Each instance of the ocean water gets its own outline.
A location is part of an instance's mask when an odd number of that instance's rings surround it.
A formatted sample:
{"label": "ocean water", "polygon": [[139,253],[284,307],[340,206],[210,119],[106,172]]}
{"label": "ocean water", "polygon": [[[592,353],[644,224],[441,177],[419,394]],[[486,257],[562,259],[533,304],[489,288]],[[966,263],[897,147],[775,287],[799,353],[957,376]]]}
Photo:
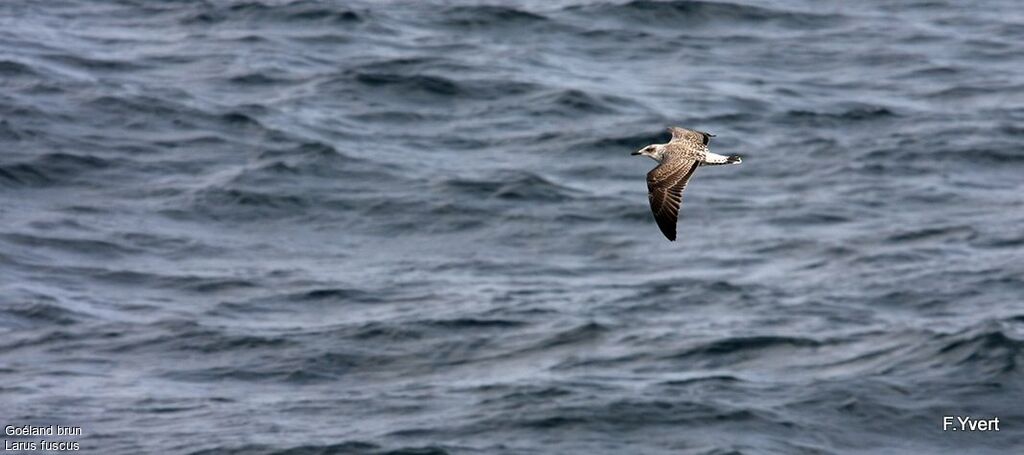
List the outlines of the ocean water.
{"label": "ocean water", "polygon": [[[751,0],[279,1],[7,0],[0,10],[0,425],[79,425],[82,454],[1006,454],[1024,451],[1024,15],[1020,2]],[[686,190],[675,244],[663,239],[648,210],[644,174],[656,163],[629,153],[666,138],[669,124],[715,132],[712,151],[744,156],[743,165],[700,168]],[[1001,419],[999,432],[943,431],[943,416]]]}

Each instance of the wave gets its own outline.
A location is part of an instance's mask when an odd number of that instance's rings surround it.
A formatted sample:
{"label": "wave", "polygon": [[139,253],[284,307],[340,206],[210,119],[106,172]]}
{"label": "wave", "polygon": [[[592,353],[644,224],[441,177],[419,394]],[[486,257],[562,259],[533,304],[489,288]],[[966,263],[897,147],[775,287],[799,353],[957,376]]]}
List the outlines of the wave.
{"label": "wave", "polygon": [[987,235],[986,236],[980,235],[969,243],[973,246],[984,248],[1016,248],[1024,246],[1024,235],[1013,234],[995,236]]}
{"label": "wave", "polygon": [[595,341],[599,339],[609,332],[609,327],[595,322],[589,322],[561,331],[545,339],[541,340],[534,345],[530,350],[538,350],[542,351],[553,348],[568,345],[574,345],[580,343],[587,343]]}
{"label": "wave", "polygon": [[40,326],[68,326],[79,322],[88,317],[84,314],[73,311],[65,307],[52,297],[35,295],[28,300],[14,299],[14,303],[6,304],[0,311],[0,328],[28,328]]}
{"label": "wave", "polygon": [[186,219],[194,217],[209,218],[215,220],[243,220],[285,218],[304,215],[307,209],[316,206],[308,197],[298,194],[284,194],[277,190],[265,191],[225,187],[207,187],[195,193],[191,200],[187,211],[175,210],[163,210],[164,215]]}
{"label": "wave", "polygon": [[1012,335],[1007,331],[995,327],[971,331],[947,338],[942,346],[938,351],[939,355],[955,362],[969,364],[980,371],[984,370],[993,373],[1008,373],[1016,370],[1018,366],[1016,360],[1024,350],[1024,339]]}
{"label": "wave", "polygon": [[859,158],[857,162],[867,162],[877,166],[897,155],[902,161],[931,163],[944,162],[960,162],[973,165],[982,164],[1000,166],[1016,165],[1024,162],[1024,153],[1012,143],[1000,144],[983,144],[956,146],[948,145],[923,150],[919,147],[909,148],[882,148],[870,151]]}
{"label": "wave", "polygon": [[294,25],[349,25],[361,23],[367,19],[365,14],[348,8],[326,6],[320,2],[303,0],[275,4],[263,2],[235,2],[228,5],[212,2],[203,2],[179,19],[180,23],[187,25],[207,25],[231,22],[283,23]]}
{"label": "wave", "polygon": [[136,249],[115,242],[98,239],[67,237],[45,236],[34,234],[6,233],[0,234],[0,238],[10,243],[30,247],[41,250],[49,249],[63,252],[109,258],[138,253]]}
{"label": "wave", "polygon": [[[695,344],[669,353],[658,354],[656,358],[661,361],[684,364],[691,370],[710,369],[734,367],[738,364],[745,363],[753,365],[772,364],[784,358],[812,353],[820,348],[831,345],[832,341],[821,341],[806,337],[767,335],[758,336],[728,336]],[[614,359],[610,365],[625,361],[632,363],[635,359]],[[603,359],[598,365],[609,362]],[[579,365],[586,366],[589,362],[584,362]]]}
{"label": "wave", "polygon": [[628,106],[634,103],[620,97],[603,95],[595,95],[579,89],[563,89],[565,90],[549,91],[534,96],[528,101],[529,113],[536,116],[553,115],[576,118],[582,115],[601,114],[612,114],[618,112],[620,106]]}
{"label": "wave", "polygon": [[354,75],[355,81],[369,87],[383,87],[396,88],[402,91],[417,92],[445,96],[464,95],[463,88],[459,83],[446,77],[414,74],[382,73],[371,73],[361,72]]}
{"label": "wave", "polygon": [[957,332],[945,334],[927,334],[927,338],[902,354],[898,359],[891,361],[881,373],[888,375],[919,375],[925,372],[933,378],[944,377],[960,377],[971,383],[979,383],[1019,374],[1020,367],[1019,360],[1024,352],[1024,338],[1020,338],[1022,317],[1017,316],[994,320],[985,321]]}
{"label": "wave", "polygon": [[280,77],[276,77],[261,71],[262,72],[248,72],[231,76],[226,80],[231,83],[246,86],[270,86],[293,82],[288,79]]}
{"label": "wave", "polygon": [[843,224],[853,221],[853,217],[846,215],[834,213],[809,212],[767,218],[769,223],[782,226],[792,226],[797,227],[802,226]]}
{"label": "wave", "polygon": [[414,342],[418,340],[425,340],[436,339],[441,335],[448,337],[458,336],[457,332],[474,333],[480,331],[504,330],[519,328],[526,326],[525,322],[508,319],[487,319],[466,317],[451,319],[433,319],[403,323],[385,322],[373,322],[359,325],[353,328],[336,329],[331,331],[333,336],[341,336],[357,340],[393,343]]}
{"label": "wave", "polygon": [[320,455],[334,454],[357,455],[449,455],[450,452],[439,446],[402,446],[388,449],[374,443],[359,441],[346,441],[341,443],[325,444],[307,444],[292,446],[276,446],[256,444],[229,447],[221,446],[190,452],[189,455]]}
{"label": "wave", "polygon": [[505,171],[497,174],[493,177],[488,179],[470,179],[460,178],[444,180],[441,184],[442,191],[457,195],[478,198],[488,198],[501,200],[539,202],[550,203],[567,201],[582,196],[580,191],[555,183],[536,174],[524,171]]}
{"label": "wave", "polygon": [[[1024,90],[1024,84],[1016,84],[1008,83],[1000,84],[991,83],[984,85],[960,85],[934,90],[927,92],[922,95],[924,99],[956,102],[979,101],[983,100],[996,101],[1005,97],[1007,93],[1018,93]],[[977,100],[972,100],[972,98],[977,98]]]}
{"label": "wave", "polygon": [[120,74],[144,69],[148,66],[132,61],[90,57],[78,55],[65,54],[56,54],[44,55],[48,59],[73,68],[88,70],[99,72],[115,72]]}
{"label": "wave", "polygon": [[459,330],[461,329],[470,330],[500,328],[510,328],[521,327],[528,324],[520,321],[505,319],[483,319],[479,318],[463,317],[463,318],[432,320],[426,322],[427,325],[441,329],[448,330]]}
{"label": "wave", "polygon": [[88,108],[120,117],[128,113],[132,115],[145,114],[152,114],[170,117],[195,114],[206,117],[205,113],[196,109],[187,108],[181,104],[154,94],[152,95],[100,95],[87,100],[83,103]]}
{"label": "wave", "polygon": [[463,28],[487,28],[490,32],[495,27],[507,28],[511,27],[520,30],[524,27],[546,22],[548,18],[540,14],[506,6],[496,5],[475,5],[471,6],[457,6],[446,9],[442,13],[444,17],[443,24],[448,27]]}
{"label": "wave", "polygon": [[672,387],[687,386],[708,382],[725,383],[737,383],[744,382],[744,380],[734,375],[722,374],[716,374],[714,375],[710,375],[696,376],[683,379],[676,379],[664,381],[657,384],[660,386]]}
{"label": "wave", "polygon": [[0,140],[9,141],[19,141],[24,139],[29,136],[34,135],[32,132],[24,130],[14,127],[8,120],[4,119],[0,121]]}
{"label": "wave", "polygon": [[412,74],[432,72],[439,72],[455,74],[478,71],[476,67],[464,63],[459,59],[452,56],[442,55],[427,56],[384,58],[355,66],[350,70],[358,73],[375,74]]}
{"label": "wave", "polygon": [[808,122],[812,123],[823,122],[836,122],[876,120],[899,116],[894,111],[888,108],[880,106],[855,106],[837,112],[802,110],[789,110],[785,114],[788,119],[787,123],[795,122],[800,123]]}
{"label": "wave", "polygon": [[531,413],[512,415],[502,415],[500,418],[509,420],[502,425],[512,425],[536,429],[559,429],[566,431],[576,428],[616,428],[620,431],[626,431],[664,425],[675,426],[710,420],[718,422],[749,423],[758,421],[773,422],[777,420],[776,416],[765,412],[680,399],[646,399],[639,398],[608,401],[598,404],[574,406],[555,402],[546,406],[536,406]]}
{"label": "wave", "polygon": [[152,272],[131,270],[88,267],[69,268],[76,273],[84,275],[103,283],[115,284],[129,288],[142,287],[169,289],[188,292],[203,293],[229,292],[244,289],[259,288],[261,284],[252,280],[225,275],[224,276],[214,275],[207,276],[188,274],[167,274]]}
{"label": "wave", "polygon": [[26,77],[39,76],[39,73],[30,66],[26,64],[10,60],[1,59],[0,62],[0,75],[8,77]]}
{"label": "wave", "polygon": [[[368,353],[355,350],[347,352],[324,352],[299,356],[283,354],[272,357],[273,361],[268,361],[270,350],[263,341],[247,340],[236,340],[245,346],[254,342],[258,343],[250,353],[234,351],[234,360],[227,362],[217,362],[210,360],[203,362],[195,362],[191,368],[179,368],[163,372],[162,376],[171,380],[195,383],[216,383],[226,381],[304,385],[338,381],[347,376],[361,374],[384,374],[395,369],[396,362],[405,361],[407,367],[415,367],[411,355],[383,353]],[[194,340],[195,346],[191,349],[203,352],[214,347],[206,339]],[[285,344],[275,349],[291,351]],[[180,345],[182,341],[175,341],[174,344]]]}
{"label": "wave", "polygon": [[595,138],[586,138],[578,141],[573,148],[585,150],[613,151],[620,154],[627,153],[637,150],[642,147],[654,143],[661,143],[666,139],[667,133],[661,130],[636,134],[610,135],[599,136]]}
{"label": "wave", "polygon": [[211,255],[221,255],[229,252],[229,248],[204,242],[188,236],[169,235],[152,232],[123,231],[113,233],[109,238],[114,242],[136,251],[160,255],[169,258],[177,258]]}
{"label": "wave", "polygon": [[188,191],[187,195],[160,212],[175,219],[205,219],[227,221],[238,221],[246,219],[280,219],[311,216],[316,217],[356,211],[370,213],[375,210],[373,202],[389,200],[390,195],[370,193],[369,199],[364,191],[376,182],[387,181],[400,186],[406,180],[386,166],[347,155],[325,143],[313,141],[290,146],[269,148],[259,151],[251,164],[239,166],[228,178]]}
{"label": "wave", "polygon": [[165,352],[181,354],[193,353],[200,354],[231,353],[239,357],[248,353],[264,354],[285,349],[299,345],[296,341],[283,336],[273,335],[257,335],[249,333],[233,333],[224,329],[202,325],[194,321],[178,320],[169,320],[147,325],[147,335],[131,335],[107,347],[107,349],[130,352]]}
{"label": "wave", "polygon": [[76,183],[77,179],[92,172],[108,169],[115,165],[112,160],[106,159],[91,155],[82,155],[59,152],[55,153],[43,153],[28,161],[5,164],[0,164],[0,185],[12,187],[38,187],[63,185]]}
{"label": "wave", "polygon": [[324,299],[345,301],[358,300],[363,301],[372,294],[362,290],[349,288],[321,288],[304,292],[300,294],[302,300],[324,300]]}
{"label": "wave", "polygon": [[566,9],[635,23],[683,26],[704,25],[715,21],[727,24],[752,23],[762,26],[766,23],[775,23],[789,27],[805,29],[823,28],[836,25],[845,17],[834,14],[818,14],[724,2],[689,0],[659,1],[650,0],[635,0],[619,4],[599,3],[595,5],[575,6]]}
{"label": "wave", "polygon": [[[373,72],[352,69],[349,73],[352,82],[376,93],[387,93],[398,96],[428,96],[434,98],[449,98],[487,100],[520,95],[537,91],[541,87],[536,84],[503,79],[471,79],[459,80],[445,76],[413,73]],[[404,102],[412,102],[414,99],[403,99]]]}
{"label": "wave", "polygon": [[712,358],[720,356],[731,355],[755,351],[778,348],[787,349],[813,348],[821,346],[822,342],[808,338],[781,336],[749,336],[747,337],[731,337],[713,341],[687,349],[680,353],[673,354],[667,358],[676,359],[695,357],[705,357]]}
{"label": "wave", "polygon": [[886,241],[896,243],[902,243],[922,241],[930,242],[942,240],[964,241],[968,241],[978,236],[978,231],[969,226],[959,226],[925,227],[917,229],[909,230],[890,235],[886,239]]}

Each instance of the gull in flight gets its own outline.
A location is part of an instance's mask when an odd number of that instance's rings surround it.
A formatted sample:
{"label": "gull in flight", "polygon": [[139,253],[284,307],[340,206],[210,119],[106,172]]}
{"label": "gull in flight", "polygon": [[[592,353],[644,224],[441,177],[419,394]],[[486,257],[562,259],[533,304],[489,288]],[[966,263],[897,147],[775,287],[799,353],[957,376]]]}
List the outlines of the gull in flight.
{"label": "gull in flight", "polygon": [[671,139],[668,143],[649,145],[631,154],[647,156],[661,163],[647,174],[650,206],[660,230],[671,241],[675,241],[677,219],[683,191],[697,167],[703,165],[741,164],[742,158],[737,155],[725,156],[709,152],[708,145],[713,134],[679,127],[670,127]]}

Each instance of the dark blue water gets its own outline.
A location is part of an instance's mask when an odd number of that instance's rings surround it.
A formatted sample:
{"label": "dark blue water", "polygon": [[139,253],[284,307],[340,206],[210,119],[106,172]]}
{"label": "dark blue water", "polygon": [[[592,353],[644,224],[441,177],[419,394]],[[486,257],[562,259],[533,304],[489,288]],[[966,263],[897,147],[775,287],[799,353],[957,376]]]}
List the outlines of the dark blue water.
{"label": "dark blue water", "polygon": [[[109,454],[798,454],[1015,453],[1024,447],[1024,15],[1020,2],[616,1],[273,1],[16,0],[0,2],[0,424],[81,425],[81,452]],[[745,157],[741,166],[699,168],[685,193],[677,243],[666,242],[649,213],[644,175],[655,163],[629,153],[667,138],[669,124],[717,133],[711,150]],[[943,432],[942,417],[1000,418],[1000,432]]]}

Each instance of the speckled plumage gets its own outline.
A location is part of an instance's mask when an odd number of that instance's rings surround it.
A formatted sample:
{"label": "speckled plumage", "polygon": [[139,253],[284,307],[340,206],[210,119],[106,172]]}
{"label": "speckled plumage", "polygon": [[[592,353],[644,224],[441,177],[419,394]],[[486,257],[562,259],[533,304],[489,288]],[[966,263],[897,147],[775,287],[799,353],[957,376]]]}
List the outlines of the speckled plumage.
{"label": "speckled plumage", "polygon": [[738,156],[724,156],[710,152],[708,146],[712,135],[708,133],[679,127],[669,127],[672,137],[668,143],[650,145],[633,154],[648,156],[661,163],[647,174],[650,207],[660,229],[670,241],[676,240],[676,227],[682,194],[697,167],[703,165],[738,164],[743,160]]}

